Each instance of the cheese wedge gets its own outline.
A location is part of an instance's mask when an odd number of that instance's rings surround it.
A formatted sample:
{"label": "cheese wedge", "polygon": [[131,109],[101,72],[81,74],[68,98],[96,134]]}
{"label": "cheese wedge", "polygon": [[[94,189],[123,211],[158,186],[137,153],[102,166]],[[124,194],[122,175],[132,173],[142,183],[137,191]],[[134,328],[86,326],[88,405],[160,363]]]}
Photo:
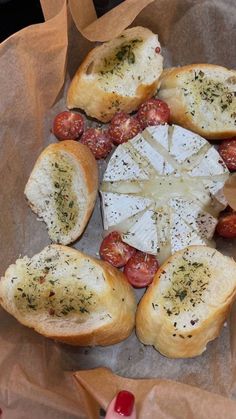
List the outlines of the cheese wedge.
{"label": "cheese wedge", "polygon": [[162,73],[159,84],[158,97],[167,103],[170,109],[170,122],[178,124],[199,134],[208,139],[226,139],[236,136],[236,71],[220,66],[212,64],[191,64],[185,66],[165,69]]}

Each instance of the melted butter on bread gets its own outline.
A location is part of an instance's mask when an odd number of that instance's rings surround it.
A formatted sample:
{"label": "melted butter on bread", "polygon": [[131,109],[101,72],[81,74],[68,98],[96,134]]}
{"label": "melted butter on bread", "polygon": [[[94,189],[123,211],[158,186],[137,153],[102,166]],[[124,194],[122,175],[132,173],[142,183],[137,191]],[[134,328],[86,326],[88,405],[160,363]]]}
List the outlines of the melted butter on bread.
{"label": "melted butter on bread", "polygon": [[78,69],[68,89],[67,102],[68,108],[79,108],[84,110],[88,116],[94,117],[103,122],[109,122],[117,111],[121,111],[130,113],[134,111],[147,99],[153,96],[157,89],[161,72],[163,68],[163,58],[161,54],[161,47],[156,34],[152,33],[149,29],[141,27],[133,27],[123,31],[120,36],[102,44],[91,50]]}
{"label": "melted butter on bread", "polygon": [[88,147],[76,141],[68,140],[52,144],[45,148],[38,158],[31,173],[25,188],[25,194],[30,206],[47,225],[48,233],[53,242],[67,244],[72,242],[79,237],[82,233],[92,212],[95,202],[97,192],[98,178],[98,171],[96,161],[92,153]]}
{"label": "melted butter on bread", "polygon": [[[14,299],[16,307],[22,314],[29,312],[32,314],[46,311],[50,316],[63,317],[73,314],[82,314],[78,321],[83,322],[90,313],[91,310],[97,309],[99,298],[90,287],[83,274],[85,268],[87,272],[91,272],[94,268],[90,261],[85,259],[83,265],[78,267],[77,261],[69,255],[64,255],[64,261],[60,260],[60,266],[57,265],[61,256],[58,252],[51,253],[51,257],[45,257],[35,263],[30,260],[20,267],[19,278],[22,278],[16,283],[14,294]],[[96,270],[96,281],[99,282],[101,289],[104,282],[104,278],[101,271]],[[66,270],[63,268],[62,263],[66,265]]]}
{"label": "melted butter on bread", "polygon": [[[197,120],[202,117],[202,129],[209,129],[213,122],[216,128],[222,126],[223,121],[226,129],[229,125],[229,129],[232,123],[232,119],[234,119],[236,125],[236,76],[234,83],[232,77],[225,81],[221,73],[214,73],[209,76],[205,71],[195,69],[189,72],[188,76],[181,75],[176,77],[182,78],[181,84],[184,84],[181,88],[184,97],[189,106],[187,113],[191,114],[192,118]],[[221,110],[221,119],[219,122],[218,113]]]}
{"label": "melted butter on bread", "polygon": [[121,341],[129,336],[134,326],[136,303],[134,293],[131,286],[127,281],[123,273],[106,262],[93,258],[70,247],[58,245],[51,245],[46,247],[39,253],[30,258],[26,256],[17,260],[14,264],[10,265],[0,283],[0,305],[20,322],[47,337],[66,343],[79,346],[110,345]]}
{"label": "melted butter on bread", "polygon": [[178,124],[185,128],[189,129],[207,139],[223,139],[232,137],[236,135],[236,71],[221,66],[210,64],[192,64],[187,66],[165,69],[161,75],[158,96],[167,103],[170,109],[170,122]]}
{"label": "melted butter on bread", "polygon": [[186,358],[200,355],[206,348],[207,343],[218,336],[231,307],[236,295],[236,264],[234,260],[207,246],[190,246],[172,255],[155,275],[153,282],[148,288],[139,304],[136,316],[136,334],[143,343],[152,345],[165,356],[176,358]]}
{"label": "melted butter on bread", "polygon": [[[207,288],[209,281],[210,273],[209,266],[205,263],[193,262],[187,259],[183,256],[182,260],[174,268],[172,272],[172,281],[168,288],[158,295],[155,304],[162,304],[164,309],[169,317],[172,317],[178,315],[182,312],[188,312],[199,304],[204,303],[204,292]],[[165,280],[165,270],[161,275],[161,279]]]}
{"label": "melted butter on bread", "polygon": [[[53,224],[51,227],[51,236],[52,240],[57,241],[58,233],[58,229],[61,233],[66,234],[75,227],[77,220],[78,212],[79,208],[77,196],[73,187],[73,178],[76,170],[73,166],[71,160],[69,161],[67,156],[60,153],[55,153],[50,156],[49,164],[51,172],[51,180],[55,189],[53,193],[48,197],[52,199],[52,204],[55,209],[56,216]],[[45,204],[50,203],[50,200],[46,199]]]}

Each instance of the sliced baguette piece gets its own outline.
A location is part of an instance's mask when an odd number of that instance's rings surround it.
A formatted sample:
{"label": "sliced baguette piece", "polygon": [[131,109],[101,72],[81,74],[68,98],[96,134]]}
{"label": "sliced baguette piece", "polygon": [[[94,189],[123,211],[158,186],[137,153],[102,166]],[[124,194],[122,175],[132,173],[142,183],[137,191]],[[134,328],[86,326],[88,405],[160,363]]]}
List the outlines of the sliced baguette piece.
{"label": "sliced baguette piece", "polygon": [[218,336],[236,295],[236,264],[234,260],[209,247],[203,246],[191,246],[172,255],[157,272],[153,282],[144,295],[138,307],[136,317],[136,330],[138,338],[146,345],[153,345],[159,352],[168,357],[175,358],[186,358],[198,356],[206,349],[207,343]]}
{"label": "sliced baguette piece", "polygon": [[85,346],[90,345],[109,345],[119,342],[128,337],[134,326],[136,304],[133,290],[121,272],[107,263],[93,258],[69,247],[58,245],[49,245],[30,259],[26,256],[10,265],[0,283],[0,303],[2,307],[24,325],[32,328],[37,332],[47,337],[73,345]]}
{"label": "sliced baguette piece", "polygon": [[157,87],[159,78],[163,68],[163,59],[160,53],[160,45],[158,40],[158,36],[148,29],[141,27],[133,27],[122,32],[120,36],[93,49],[86,57],[77,71],[69,87],[67,98],[67,105],[69,109],[74,108],[79,108],[85,111],[87,115],[98,119],[99,121],[106,122],[110,121],[116,112],[120,111],[131,112],[137,109],[140,104],[155,94]]}
{"label": "sliced baguette piece", "polygon": [[88,147],[75,141],[69,140],[58,143],[49,145],[40,155],[36,162],[25,188],[25,194],[32,209],[46,223],[50,239],[54,242],[64,244],[68,244],[76,240],[83,232],[94,208],[98,185],[98,170],[96,160]]}
{"label": "sliced baguette piece", "polygon": [[165,70],[162,74],[160,81],[160,89],[158,93],[158,97],[165,101],[170,106],[170,122],[178,124],[185,128],[189,129],[208,139],[222,139],[231,137],[236,135],[236,71],[225,68],[221,66],[209,64],[194,64],[186,66],[173,68]]}

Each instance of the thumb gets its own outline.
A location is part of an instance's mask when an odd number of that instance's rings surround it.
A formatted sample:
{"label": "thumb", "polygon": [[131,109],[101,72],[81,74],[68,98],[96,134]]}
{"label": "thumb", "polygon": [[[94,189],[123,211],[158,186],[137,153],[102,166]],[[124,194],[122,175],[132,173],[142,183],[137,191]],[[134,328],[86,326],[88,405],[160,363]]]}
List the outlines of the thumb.
{"label": "thumb", "polygon": [[135,400],[134,396],[131,392],[127,391],[120,391],[117,395],[111,402],[108,407],[105,419],[121,419],[122,417],[126,417],[130,419],[136,419],[136,410],[134,404]]}

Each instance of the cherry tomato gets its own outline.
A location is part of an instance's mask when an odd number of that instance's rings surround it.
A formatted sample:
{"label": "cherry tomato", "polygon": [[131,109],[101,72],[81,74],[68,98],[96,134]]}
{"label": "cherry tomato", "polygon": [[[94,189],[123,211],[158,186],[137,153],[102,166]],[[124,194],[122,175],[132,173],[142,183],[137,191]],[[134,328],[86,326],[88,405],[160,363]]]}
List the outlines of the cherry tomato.
{"label": "cherry tomato", "polygon": [[152,282],[157,271],[159,267],[156,257],[140,251],[137,251],[134,256],[130,258],[126,265],[125,264],[124,272],[130,284],[137,288],[141,288],[147,286]]}
{"label": "cherry tomato", "polygon": [[94,155],[96,159],[104,159],[111,152],[112,148],[112,142],[107,133],[107,132],[99,128],[88,128],[84,133],[81,138],[81,143],[87,145],[90,149]]}
{"label": "cherry tomato", "polygon": [[225,238],[236,238],[236,212],[230,212],[232,213],[227,213],[219,218],[218,225],[217,223],[216,229],[217,233],[221,236]]}
{"label": "cherry tomato", "polygon": [[148,126],[158,125],[163,124],[168,122],[170,114],[170,110],[167,104],[161,100],[159,99],[149,99],[143,103],[139,108],[137,115],[137,117],[143,129],[147,127]]}
{"label": "cherry tomato", "polygon": [[138,134],[142,130],[138,120],[134,117],[132,117],[124,112],[120,112],[115,115],[112,119],[108,130],[109,135],[112,140],[114,144],[121,144],[128,141],[129,140]]}
{"label": "cherry tomato", "polygon": [[78,113],[73,112],[69,111],[65,111],[60,113],[55,117],[53,124],[53,132],[56,137],[60,140],[74,140],[78,138],[83,133],[84,129],[84,118]]}
{"label": "cherry tomato", "polygon": [[234,138],[223,141],[219,147],[219,153],[224,161],[229,170],[235,171],[236,169],[236,137],[234,137]]}
{"label": "cherry tomato", "polygon": [[121,236],[119,232],[114,231],[107,235],[104,239],[101,244],[100,249],[100,257],[111,264],[116,267],[121,267],[125,265],[132,256],[136,253],[136,249],[130,246],[122,241]]}

